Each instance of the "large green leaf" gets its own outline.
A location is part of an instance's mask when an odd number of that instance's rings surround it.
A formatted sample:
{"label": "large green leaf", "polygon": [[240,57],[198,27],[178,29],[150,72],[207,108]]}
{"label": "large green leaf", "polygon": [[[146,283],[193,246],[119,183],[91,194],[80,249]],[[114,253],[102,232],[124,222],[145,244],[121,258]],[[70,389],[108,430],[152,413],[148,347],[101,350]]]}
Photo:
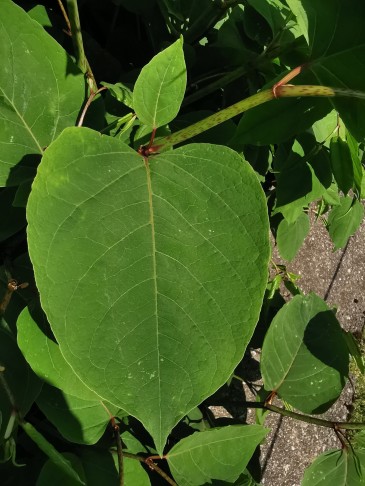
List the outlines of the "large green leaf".
{"label": "large green leaf", "polygon": [[180,39],[163,51],[155,56],[142,70],[135,84],[133,95],[133,106],[136,113],[141,122],[151,128],[157,128],[168,123],[175,118],[179,110],[185,92],[186,84],[186,71],[182,45],[183,41]]}
{"label": "large green leaf", "polygon": [[74,125],[84,99],[85,87],[83,76],[71,59],[56,41],[49,36],[41,26],[10,0],[0,0],[0,55],[2,66],[0,72],[0,185],[15,185],[34,176],[36,164],[45,147],[67,126]]}
{"label": "large green leaf", "polygon": [[308,296],[298,295],[282,307],[276,315],[265,337],[262,351],[261,368],[265,389],[277,391],[278,395],[293,406],[306,413],[320,413],[328,408],[338,397],[341,392],[348,374],[349,358],[347,346],[343,336],[342,330],[334,314],[322,299],[314,294]]}
{"label": "large green leaf", "polygon": [[268,430],[259,425],[248,425],[244,426],[229,426],[222,428],[216,428],[203,432],[197,432],[182,440],[169,451],[167,458],[171,471],[176,482],[181,486],[199,486],[207,484],[211,484],[212,480],[221,480],[231,483],[235,482],[245,469],[256,448],[266,436]]}
{"label": "large green leaf", "polygon": [[47,149],[35,180],[27,209],[29,246],[42,303],[63,355],[82,380],[100,396],[140,419],[155,439],[157,449],[161,453],[169,432],[182,417],[226,381],[241,358],[256,324],[266,283],[269,252],[267,211],[264,195],[253,169],[236,153],[225,147],[200,144],[192,145],[151,158],[148,163],[134,151],[119,141],[84,128],[69,128]]}

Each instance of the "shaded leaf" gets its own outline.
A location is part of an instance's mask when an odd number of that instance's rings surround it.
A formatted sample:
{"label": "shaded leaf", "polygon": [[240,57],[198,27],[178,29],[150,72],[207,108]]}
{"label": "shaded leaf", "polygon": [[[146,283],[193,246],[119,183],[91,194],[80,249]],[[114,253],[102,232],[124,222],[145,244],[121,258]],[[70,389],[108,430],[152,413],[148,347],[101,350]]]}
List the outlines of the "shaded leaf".
{"label": "shaded leaf", "polygon": [[0,57],[2,61],[2,68],[0,72],[0,185],[16,185],[28,179],[32,179],[35,173],[35,167],[44,148],[66,127],[75,124],[79,112],[84,98],[85,84],[83,76],[72,60],[56,41],[49,36],[41,26],[10,0],[0,0],[1,17],[0,22]]}
{"label": "shaded leaf", "polygon": [[344,340],[342,330],[334,314],[321,298],[312,293],[307,296],[297,295],[280,309],[274,318],[264,340],[261,358],[261,368],[265,389],[276,391],[280,397],[304,413],[321,413],[329,408],[340,394],[347,378],[349,362],[348,350]]}
{"label": "shaded leaf", "polygon": [[28,422],[22,422],[21,425],[22,428],[26,433],[42,451],[54,464],[57,468],[61,470],[64,476],[68,478],[67,480],[71,482],[70,484],[78,484],[85,485],[85,483],[80,477],[77,471],[73,467],[70,461],[65,458],[60,452],[58,452],[52,444]]}
{"label": "shaded leaf", "polygon": [[333,173],[338,186],[341,191],[346,195],[353,186],[354,180],[354,176],[353,163],[350,151],[347,142],[336,136],[331,138],[330,146],[331,164]]}
{"label": "shaded leaf", "polygon": [[[40,472],[39,476],[37,480],[36,486],[48,486],[52,483],[52,486],[75,486],[81,484],[78,480],[69,476],[58,464],[49,459],[44,465]],[[80,478],[82,477],[85,482],[84,472],[82,465],[79,459],[76,455],[68,453],[61,454],[67,462],[68,461],[77,472]],[[85,485],[89,483],[84,482]]]}
{"label": "shaded leaf", "polygon": [[266,201],[254,171],[239,155],[225,147],[200,144],[192,145],[156,156],[146,165],[143,158],[119,141],[82,128],[66,129],[47,150],[39,169],[27,207],[29,247],[43,306],[65,359],[85,383],[104,399],[123,409],[140,420],[154,437],[157,449],[161,453],[168,433],[179,420],[226,381],[241,358],[256,324],[266,283],[269,252]]}
{"label": "shaded leaf", "polygon": [[113,96],[120,102],[127,106],[131,108],[133,108],[133,94],[132,92],[127,86],[120,82],[113,84],[112,84],[105,82],[101,82],[101,85],[107,87],[112,95]]}
{"label": "shaded leaf", "polygon": [[273,34],[277,33],[285,27],[286,23],[286,19],[290,12],[289,7],[279,0],[248,0],[248,3],[262,15],[270,25]]}
{"label": "shaded leaf", "polygon": [[[21,416],[25,416],[36,399],[42,387],[42,383],[32,371],[24,359],[19,349],[13,336],[2,328],[0,328],[0,365],[1,369],[0,394],[0,410],[1,416],[0,427],[0,444],[6,431],[8,437],[12,431],[12,426],[9,430],[8,424],[12,419],[14,404]],[[8,389],[9,393],[5,393],[4,386]],[[15,404],[11,403],[13,398]],[[12,399],[9,396],[11,393]]]}
{"label": "shaded leaf", "polygon": [[184,42],[180,39],[166,49],[155,56],[142,70],[135,84],[133,94],[133,106],[136,113],[141,122],[151,128],[157,128],[168,123],[175,118],[179,110],[185,92],[186,84],[186,70],[182,46]]}
{"label": "shaded leaf", "polygon": [[58,389],[45,384],[42,389],[41,393],[37,399],[37,404],[50,422],[54,424],[63,437],[72,442],[80,444],[95,444],[103,435],[107,426],[110,421],[109,411],[112,416],[118,415],[118,408],[106,403],[105,408],[100,401],[84,400],[66,393]]}
{"label": "shaded leaf", "polygon": [[256,449],[268,433],[268,429],[258,425],[245,425],[243,426],[228,426],[221,428],[216,428],[203,432],[197,432],[190,436],[179,441],[168,453],[167,458],[171,471],[176,482],[181,486],[197,486],[209,484],[214,480],[220,480],[234,483],[244,471],[248,462]]}
{"label": "shaded leaf", "polygon": [[356,199],[347,196],[340,198],[340,204],[332,208],[332,209],[328,217],[328,228],[329,234],[334,245],[335,250],[345,247],[350,236],[354,234],[359,227],[363,218],[364,212],[364,206]]}
{"label": "shaded leaf", "polygon": [[307,13],[306,12],[300,0],[286,0],[286,2],[290,8],[291,11],[295,14],[298,26],[300,31],[306,40],[309,45],[308,23]]}
{"label": "shaded leaf", "polygon": [[15,188],[0,188],[0,205],[1,209],[0,228],[0,241],[3,241],[17,233],[20,230],[26,226],[25,212],[24,208],[14,207],[13,202],[16,192]]}

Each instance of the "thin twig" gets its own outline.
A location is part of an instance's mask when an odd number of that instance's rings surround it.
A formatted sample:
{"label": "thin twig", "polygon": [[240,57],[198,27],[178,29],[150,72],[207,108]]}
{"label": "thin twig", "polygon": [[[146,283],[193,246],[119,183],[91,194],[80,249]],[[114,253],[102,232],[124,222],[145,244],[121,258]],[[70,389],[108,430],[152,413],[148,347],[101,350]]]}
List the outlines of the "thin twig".
{"label": "thin twig", "polygon": [[70,35],[72,35],[71,30],[71,26],[70,21],[68,17],[67,13],[63,5],[62,0],[57,0],[58,3],[63,16],[67,26],[69,36]]}
{"label": "thin twig", "polygon": [[160,469],[158,465],[149,458],[148,457],[145,461],[149,468],[157,472],[160,476],[164,478],[166,482],[167,482],[172,486],[178,486],[176,482],[171,478],[161,469]]}
{"label": "thin twig", "polygon": [[107,89],[106,87],[102,87],[100,88],[94,92],[91,93],[84,107],[80,116],[79,122],[78,122],[77,126],[80,127],[83,125],[84,119],[87,111],[92,102],[97,95],[101,92]]}
{"label": "thin twig", "polygon": [[[176,482],[171,478],[154,462],[151,459],[152,456],[146,458],[142,456],[134,454],[133,454],[123,451],[123,453],[124,457],[136,460],[145,464],[152,470],[153,470],[157,473],[163,478],[172,486],[178,486]],[[117,452],[118,451],[112,450],[113,452]],[[163,459],[164,457],[160,458]]]}
{"label": "thin twig", "polygon": [[[266,402],[244,401],[240,401],[236,403],[241,407],[250,408],[257,408],[271,411],[279,414],[283,416],[287,416],[291,418],[316,425],[323,427],[339,430],[340,429],[352,430],[365,429],[365,422],[339,422],[321,419],[311,416],[295,412],[275,406]],[[226,407],[232,404],[232,402],[227,400],[221,400],[214,402],[214,405]],[[267,397],[270,398],[271,394]],[[209,406],[213,404],[212,402]]]}
{"label": "thin twig", "polygon": [[114,423],[113,428],[117,446],[118,465],[119,469],[119,484],[120,486],[124,486],[124,466],[123,455],[122,446],[119,427],[115,422],[113,419]]}

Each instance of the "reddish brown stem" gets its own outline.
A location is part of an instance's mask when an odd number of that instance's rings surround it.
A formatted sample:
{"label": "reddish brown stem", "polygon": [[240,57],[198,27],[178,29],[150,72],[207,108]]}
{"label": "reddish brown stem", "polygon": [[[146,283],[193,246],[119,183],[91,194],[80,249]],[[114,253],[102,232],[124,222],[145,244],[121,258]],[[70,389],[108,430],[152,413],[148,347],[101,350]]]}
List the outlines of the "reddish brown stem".
{"label": "reddish brown stem", "polygon": [[97,95],[98,94],[103,91],[107,89],[107,87],[100,87],[96,92],[92,92],[89,97],[84,107],[80,116],[79,122],[78,122],[77,126],[80,127],[83,125],[84,119],[87,111],[92,102]]}
{"label": "reddish brown stem", "polygon": [[307,64],[303,64],[290,71],[287,75],[283,77],[280,81],[273,85],[272,90],[272,92],[274,96],[274,98],[278,98],[280,96],[277,92],[277,88],[278,88],[285,85],[304,70],[307,66]]}
{"label": "reddish brown stem", "polygon": [[69,36],[73,35],[71,33],[71,26],[70,21],[67,14],[65,9],[61,0],[57,0],[61,11],[67,26],[67,30],[66,32]]}

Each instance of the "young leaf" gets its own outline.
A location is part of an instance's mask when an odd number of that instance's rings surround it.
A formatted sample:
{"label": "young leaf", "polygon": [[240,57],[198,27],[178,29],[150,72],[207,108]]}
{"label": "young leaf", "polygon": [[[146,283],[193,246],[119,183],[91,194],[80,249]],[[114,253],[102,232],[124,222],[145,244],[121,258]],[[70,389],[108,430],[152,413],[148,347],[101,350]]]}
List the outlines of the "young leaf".
{"label": "young leaf", "polygon": [[153,436],[158,452],[162,452],[168,433],[179,420],[226,381],[241,358],[256,324],[266,284],[269,253],[267,210],[264,194],[253,170],[239,155],[225,147],[201,144],[191,145],[153,157],[147,165],[141,156],[119,141],[84,128],[69,128],[47,150],[41,163],[27,207],[29,246],[42,303],[63,355],[83,382],[103,398],[138,418]]}
{"label": "young leaf", "polygon": [[364,206],[356,199],[355,200],[348,196],[340,198],[340,204],[332,209],[328,217],[328,231],[334,245],[335,250],[345,247],[350,236],[354,234],[360,225],[364,214]]}
{"label": "young leaf", "polygon": [[274,318],[264,340],[261,358],[261,368],[265,389],[276,391],[279,396],[296,408],[305,413],[320,413],[328,409],[338,397],[342,390],[348,375],[349,358],[347,346],[344,340],[342,330],[334,314],[321,298],[312,293],[307,296],[297,295],[280,309]]}
{"label": "young leaf", "polygon": [[354,182],[354,176],[353,163],[350,151],[347,142],[336,136],[331,138],[330,146],[331,164],[333,173],[338,186],[341,191],[346,195],[353,186]]}
{"label": "young leaf", "polygon": [[262,442],[269,430],[259,425],[245,425],[243,426],[229,426],[211,429],[204,432],[197,432],[183,439],[170,450],[167,456],[169,466],[175,480],[180,486],[199,486],[205,484],[211,484],[213,479],[234,483],[244,471],[257,446]]}
{"label": "young leaf", "polygon": [[67,126],[74,125],[84,99],[85,85],[84,77],[72,60],[56,41],[35,21],[30,18],[21,8],[9,0],[0,0],[0,56],[2,63],[0,74],[0,185],[16,185],[28,179],[32,179],[35,173],[35,167],[44,148]]}
{"label": "young leaf", "polygon": [[135,84],[133,94],[133,106],[136,113],[141,122],[153,129],[157,128],[168,123],[175,118],[178,112],[185,93],[186,83],[186,70],[183,52],[183,41],[180,39],[166,49],[155,56],[142,70]]}
{"label": "young leaf", "polygon": [[288,223],[284,218],[279,224],[277,232],[277,238],[276,238],[280,254],[285,260],[291,261],[295,256],[302,244],[308,233],[310,228],[310,224],[308,216],[303,211],[298,219],[292,223]]}
{"label": "young leaf", "polygon": [[133,94],[131,90],[126,86],[122,83],[120,82],[113,84],[112,84],[105,82],[101,82],[101,85],[107,87],[112,95],[113,96],[120,102],[127,106],[128,107],[133,109]]}

